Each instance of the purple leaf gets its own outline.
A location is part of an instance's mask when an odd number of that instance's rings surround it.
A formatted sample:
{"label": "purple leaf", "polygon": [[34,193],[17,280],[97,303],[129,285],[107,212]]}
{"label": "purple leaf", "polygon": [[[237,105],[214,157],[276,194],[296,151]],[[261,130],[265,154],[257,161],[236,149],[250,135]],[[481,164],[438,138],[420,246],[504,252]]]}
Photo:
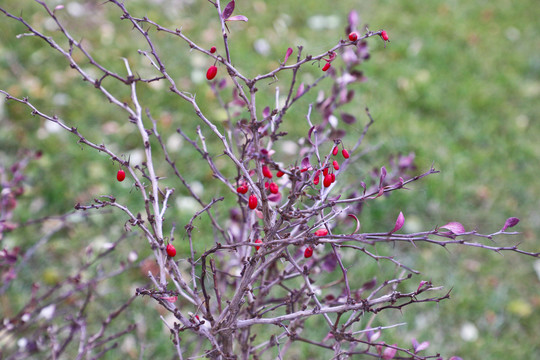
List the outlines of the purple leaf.
{"label": "purple leaf", "polygon": [[462,224],[458,222],[451,222],[443,226],[440,227],[443,228],[450,230],[453,234],[458,235],[462,234],[466,232]]}
{"label": "purple leaf", "polygon": [[336,256],[332,253],[325,257],[323,262],[322,265],[322,269],[328,272],[333,272],[337,265],[337,260]]}
{"label": "purple leaf", "polygon": [[286,53],[283,63],[286,63],[288,59],[293,52],[293,49],[292,48],[288,48],[286,52]]}
{"label": "purple leaf", "polygon": [[425,341],[419,344],[418,343],[414,338],[413,341],[413,345],[415,353],[417,353],[428,348],[430,344],[428,341]]}
{"label": "purple leaf", "polygon": [[241,21],[248,22],[248,18],[246,16],[242,15],[236,15],[234,16],[233,16],[226,18],[226,21]]}
{"label": "purple leaf", "polygon": [[309,162],[309,157],[306,157],[302,159],[301,164],[301,168],[304,169],[308,169],[308,171],[311,167],[310,160]]}
{"label": "purple leaf", "polygon": [[394,229],[390,232],[390,234],[395,232],[401,229],[404,224],[404,216],[402,212],[400,212],[396,221]]}
{"label": "purple leaf", "polygon": [[277,194],[269,194],[268,196],[268,200],[272,202],[278,203],[280,202],[282,197],[281,193],[278,192]]}
{"label": "purple leaf", "polygon": [[264,108],[262,114],[264,118],[268,118],[270,114],[270,110],[269,106],[268,106]]}
{"label": "purple leaf", "polygon": [[359,219],[353,214],[348,214],[348,216],[354,218],[356,221],[356,227],[355,231],[350,235],[352,235],[359,231],[361,226]]}
{"label": "purple leaf", "polygon": [[308,134],[308,140],[310,144],[314,146],[315,145],[312,141],[311,139],[312,133],[315,129],[317,127],[313,126],[312,126],[309,131]]}
{"label": "purple leaf", "polygon": [[[382,355],[382,358],[385,360],[393,359],[397,352],[397,350],[393,348],[387,347],[384,351]],[[391,346],[395,346],[398,344],[394,344]]]}
{"label": "purple leaf", "polygon": [[372,331],[374,330],[369,330],[367,333],[367,338],[369,342],[373,342],[377,340],[380,337],[381,333],[380,331],[374,332]]}
{"label": "purple leaf", "polygon": [[380,182],[379,187],[382,187],[382,185],[384,181],[385,177],[386,179],[387,173],[386,169],[383,165],[383,167],[381,167],[380,174]]}
{"label": "purple leaf", "polygon": [[448,359],[450,360],[464,360],[460,357],[456,356],[452,356],[452,357]]}
{"label": "purple leaf", "polygon": [[223,11],[222,15],[223,19],[227,19],[231,16],[234,11],[235,7],[235,0],[233,0],[229,2]]}
{"label": "purple leaf", "polygon": [[356,122],[356,117],[350,114],[342,112],[341,115],[342,120],[346,123],[348,124],[352,124]]}
{"label": "purple leaf", "polygon": [[297,91],[297,92],[294,99],[296,99],[300,97],[302,94],[303,96],[304,90],[304,83],[301,83],[298,88]]}
{"label": "purple leaf", "polygon": [[501,231],[505,231],[505,230],[514,226],[518,224],[520,220],[518,218],[514,217],[511,217],[507,219]]}
{"label": "purple leaf", "polygon": [[420,281],[420,282],[416,292],[419,292],[422,287],[427,284],[431,284],[430,283],[429,281],[425,281],[424,280]]}
{"label": "purple leaf", "polygon": [[348,18],[349,26],[353,29],[357,27],[359,18],[358,15],[358,13],[354,10],[353,10],[349,13]]}

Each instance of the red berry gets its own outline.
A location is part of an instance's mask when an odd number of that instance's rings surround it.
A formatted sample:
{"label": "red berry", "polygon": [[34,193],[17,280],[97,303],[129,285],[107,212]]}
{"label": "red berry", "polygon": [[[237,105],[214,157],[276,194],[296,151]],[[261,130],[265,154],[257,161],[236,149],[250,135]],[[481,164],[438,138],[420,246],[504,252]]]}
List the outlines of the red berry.
{"label": "red berry", "polygon": [[249,198],[248,203],[249,208],[253,210],[254,209],[258,206],[257,205],[258,200],[256,196],[257,195],[252,194]]}
{"label": "red berry", "polygon": [[332,152],[333,156],[336,156],[338,153],[339,149],[337,145],[335,146],[334,147]]}
{"label": "red berry", "polygon": [[328,175],[328,170],[329,172],[328,167],[325,167],[323,170],[323,175],[326,176]]}
{"label": "red berry", "polygon": [[268,189],[270,185],[270,183],[269,182],[265,182],[264,187],[265,185],[265,189]]}
{"label": "red berry", "polygon": [[[256,238],[255,243],[260,244],[263,242],[261,239],[257,239]],[[256,251],[258,251],[260,248],[260,246],[255,246]]]}
{"label": "red berry", "polygon": [[314,232],[314,235],[317,236],[321,237],[322,236],[326,236],[328,234],[328,230],[325,228],[321,228]]}
{"label": "red berry", "polygon": [[334,183],[336,178],[336,177],[335,173],[331,173],[333,174],[330,174],[331,178],[331,182]]}
{"label": "red berry", "polygon": [[279,188],[277,184],[273,182],[271,184],[270,182],[269,189],[272,194],[277,194],[279,192]]}
{"label": "red berry", "polygon": [[213,65],[212,67],[211,65],[207,71],[207,72],[206,76],[208,80],[210,80],[214,79],[217,73],[217,67]]}
{"label": "red berry", "polygon": [[340,166],[339,168],[339,164],[336,159],[335,161],[334,159],[333,164],[333,166],[336,171],[339,170]]}
{"label": "red berry", "polygon": [[273,176],[273,175],[269,168],[267,167],[269,166],[264,165],[262,168],[262,172],[264,176],[268,178],[272,178]]}
{"label": "red berry", "polygon": [[285,173],[283,171],[279,170],[276,175],[278,176],[276,177],[282,177]]}
{"label": "red berry", "polygon": [[329,187],[332,183],[332,178],[331,174],[327,174],[324,178],[323,183],[324,187]]}
{"label": "red berry", "polygon": [[216,52],[216,47],[214,46],[212,46],[210,50],[210,54],[211,52],[212,54]]}
{"label": "red berry", "polygon": [[381,33],[381,36],[384,41],[388,41],[389,39],[387,32],[383,30]]}
{"label": "red berry", "polygon": [[121,169],[119,171],[118,169],[117,176],[117,180],[120,182],[124,181],[124,180],[126,176],[125,171]]}
{"label": "red berry", "polygon": [[237,188],[237,192],[241,194],[246,194],[248,190],[248,186],[244,184],[245,185],[242,185]]}
{"label": "red berry", "polygon": [[350,157],[349,152],[345,149],[343,149],[342,152],[343,157],[346,159],[348,159]]}
{"label": "red berry", "polygon": [[313,181],[314,185],[318,185],[320,181],[320,170],[317,170],[314,176],[314,177]]}
{"label": "red berry", "polygon": [[166,248],[167,255],[170,257],[174,257],[176,255],[176,251],[175,247],[171,244],[169,243]]}
{"label": "red berry", "polygon": [[352,41],[356,41],[358,38],[358,34],[355,32],[351,32],[348,37],[349,37],[349,40]]}
{"label": "red berry", "polygon": [[311,247],[307,247],[304,252],[304,257],[306,258],[310,258],[313,254],[313,248]]}
{"label": "red berry", "polygon": [[329,63],[327,63],[323,66],[322,71],[325,72],[331,67],[331,64]]}

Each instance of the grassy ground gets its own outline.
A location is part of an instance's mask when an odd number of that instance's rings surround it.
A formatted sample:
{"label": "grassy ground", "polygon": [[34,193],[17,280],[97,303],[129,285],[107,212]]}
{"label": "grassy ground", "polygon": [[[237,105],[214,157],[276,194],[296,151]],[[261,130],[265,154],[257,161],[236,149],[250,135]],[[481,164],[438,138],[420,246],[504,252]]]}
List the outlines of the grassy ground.
{"label": "grassy ground", "polygon": [[[328,2],[328,1],[250,2],[237,1],[237,12],[249,16],[249,23],[232,24],[231,46],[236,66],[250,76],[269,70],[284,54],[286,48],[302,44],[308,53],[321,53],[343,36],[347,12],[354,7],[372,30],[386,28],[392,41],[384,49],[381,41],[370,41],[372,59],[362,67],[369,80],[355,89],[361,95],[347,110],[366,122],[362,109],[368,105],[375,120],[366,142],[380,147],[356,170],[363,175],[373,167],[387,166],[389,154],[416,152],[419,170],[428,169],[432,163],[442,172],[415,185],[411,190],[371,204],[361,215],[364,231],[387,229],[400,209],[404,212],[409,230],[431,228],[453,220],[463,223],[466,228],[489,232],[499,230],[507,216],[519,216],[522,247],[530,252],[539,249],[540,220],[538,179],[540,96],[540,10],[535,1],[427,1]],[[429,340],[444,356],[457,355],[471,359],[540,358],[537,335],[540,330],[538,279],[533,269],[534,260],[510,254],[503,256],[472,249],[418,247],[395,250],[435,283],[453,288],[452,299],[435,306],[418,307],[387,316],[388,323],[407,322],[407,326],[387,332],[396,339]],[[59,113],[66,121],[86,130],[92,141],[118,143],[118,151],[136,157],[137,138],[115,108],[103,106],[101,96],[91,93],[71,71],[65,76],[65,61],[36,39],[15,40],[14,35],[25,31],[22,27],[3,18],[0,27],[5,34],[0,42],[0,85],[17,96],[28,96],[45,110]],[[121,192],[131,206],[141,206],[125,185],[104,180],[116,169],[108,160],[78,146],[68,134],[48,134],[42,121],[29,116],[26,108],[2,104],[0,141],[2,153],[12,157],[20,147],[44,149],[44,157],[28,177],[31,188],[18,215],[23,218],[68,211],[76,201],[90,201],[96,194]],[[117,71],[122,71],[122,55],[149,71],[149,67],[133,50],[145,44],[130,36],[131,26],[118,20],[121,14],[110,6],[87,3],[85,9],[95,16],[66,21],[74,27],[74,34],[93,44],[97,59],[109,59]],[[135,2],[139,15],[160,18],[167,27],[180,27],[199,43],[219,46],[216,20],[208,21],[209,3],[201,1],[190,6],[178,1],[151,6]],[[212,97],[202,80],[209,61],[186,51],[185,45],[160,35],[158,45],[170,62],[169,68],[179,82],[196,90],[201,103]],[[162,132],[172,132],[180,124],[193,136],[194,118],[191,111],[163,89],[146,90],[143,98],[154,106],[163,126]],[[200,179],[208,199],[222,190],[210,186],[211,175],[205,167],[186,161],[192,179]],[[288,117],[290,131],[305,134],[307,127],[303,119],[307,102]],[[32,13],[31,19],[41,25],[44,17],[36,5],[25,5],[24,13]],[[273,102],[273,85],[261,89],[261,104]],[[363,128],[363,122],[354,125],[346,141],[353,142]],[[366,263],[357,273],[376,273],[378,267]],[[114,220],[102,218],[88,228],[109,226]],[[189,210],[175,214],[182,225],[190,219]],[[256,53],[254,43],[268,44],[268,53]],[[477,339],[464,337],[467,327],[478,330]],[[184,145],[182,156],[189,160],[194,154]],[[155,354],[166,354],[171,349],[155,346]],[[37,263],[36,268],[49,269],[49,262]],[[220,116],[210,104],[204,111]],[[10,238],[11,243],[32,241]],[[127,277],[125,288],[135,279]],[[307,70],[304,79],[314,78]],[[58,153],[59,143],[65,150]],[[149,333],[162,331],[157,327]],[[98,49],[101,42],[106,50]]]}

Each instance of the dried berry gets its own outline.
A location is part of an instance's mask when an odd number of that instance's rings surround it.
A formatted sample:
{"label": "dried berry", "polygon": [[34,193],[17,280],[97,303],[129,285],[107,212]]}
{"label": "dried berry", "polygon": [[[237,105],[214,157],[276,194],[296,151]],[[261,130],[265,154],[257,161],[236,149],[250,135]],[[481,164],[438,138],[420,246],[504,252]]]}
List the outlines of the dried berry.
{"label": "dried berry", "polygon": [[258,200],[256,196],[257,195],[251,194],[249,198],[248,203],[249,208],[253,210],[254,209],[257,207]]}
{"label": "dried berry", "polygon": [[175,247],[171,244],[169,243],[166,248],[167,255],[170,257],[174,257],[176,255],[176,251]]}
{"label": "dried berry", "polygon": [[214,79],[217,73],[217,67],[213,65],[212,66],[211,65],[207,71],[207,72],[206,76],[208,80],[210,80]]}
{"label": "dried berry", "polygon": [[117,180],[120,182],[124,181],[124,180],[126,176],[125,171],[121,169],[119,171],[118,169],[117,176]]}

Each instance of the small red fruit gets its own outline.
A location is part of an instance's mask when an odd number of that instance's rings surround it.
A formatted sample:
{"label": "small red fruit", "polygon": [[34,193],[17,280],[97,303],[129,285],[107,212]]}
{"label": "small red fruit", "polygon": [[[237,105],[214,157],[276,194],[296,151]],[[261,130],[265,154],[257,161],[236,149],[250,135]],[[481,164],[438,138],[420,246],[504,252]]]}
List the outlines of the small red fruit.
{"label": "small red fruit", "polygon": [[237,188],[237,192],[241,194],[246,194],[248,190],[248,186],[244,184],[245,185],[242,185]]}
{"label": "small red fruit", "polygon": [[277,177],[281,177],[286,174],[282,171],[280,170],[276,173]]}
{"label": "small red fruit", "polygon": [[329,187],[332,183],[332,178],[331,174],[327,174],[324,178],[323,183],[324,187]]}
{"label": "small red fruit", "polygon": [[174,257],[176,255],[176,251],[175,247],[171,244],[169,243],[166,248],[167,255],[170,257]]}
{"label": "small red fruit", "polygon": [[325,167],[323,170],[323,175],[326,176],[328,175],[328,170],[329,172],[328,167]]}
{"label": "small red fruit", "polygon": [[279,188],[277,184],[273,182],[271,184],[270,182],[269,189],[272,194],[277,194],[279,192]]}
{"label": "small red fruit", "polygon": [[329,63],[327,63],[323,66],[322,71],[325,72],[331,67],[331,64]]}
{"label": "small red fruit", "polygon": [[124,180],[126,176],[125,171],[121,169],[119,171],[118,169],[117,176],[117,180],[120,182],[124,181]]}
{"label": "small red fruit", "polygon": [[328,234],[328,230],[325,228],[321,228],[314,232],[314,235],[317,236],[321,237],[322,236],[326,236]]}
{"label": "small red fruit", "polygon": [[314,177],[313,181],[314,185],[318,185],[320,181],[320,170],[317,170],[314,176]]}
{"label": "small red fruit", "polygon": [[337,145],[335,146],[334,147],[332,152],[333,156],[336,156],[338,153],[339,149]]}
{"label": "small red fruit", "polygon": [[304,252],[304,257],[306,258],[310,258],[313,254],[313,248],[311,247],[307,247]]}
{"label": "small red fruit", "polygon": [[387,32],[384,29],[381,33],[381,36],[384,41],[388,41],[389,39]]}
{"label": "small red fruit", "polygon": [[349,37],[349,40],[352,41],[356,41],[358,38],[358,34],[355,32],[351,32],[348,37]]}
{"label": "small red fruit", "polygon": [[348,159],[350,157],[349,152],[345,149],[343,149],[342,152],[343,157],[346,159]]}
{"label": "small red fruit", "polygon": [[[261,239],[257,239],[256,238],[255,243],[260,244],[263,242]],[[258,251],[260,248],[260,246],[255,246],[256,251]]]}
{"label": "small red fruit", "polygon": [[248,203],[249,208],[253,210],[254,209],[257,207],[258,200],[256,196],[257,195],[251,194],[249,198]]}
{"label": "small red fruit", "polygon": [[339,170],[340,167],[338,162],[336,161],[338,160],[334,160],[333,162],[333,166],[336,171]]}
{"label": "small red fruit", "polygon": [[210,54],[211,52],[212,54],[216,52],[216,47],[214,46],[212,46],[210,50]]}
{"label": "small red fruit", "polygon": [[331,178],[331,182],[334,183],[336,179],[336,177],[335,173],[331,173],[333,174],[330,174]]}
{"label": "small red fruit", "polygon": [[269,166],[264,165],[262,168],[262,172],[264,176],[268,178],[272,178],[273,176],[273,175],[269,168],[267,167]]}
{"label": "small red fruit", "polygon": [[210,80],[214,79],[217,73],[217,67],[213,65],[212,66],[211,65],[207,71],[207,72],[206,76],[208,80]]}

